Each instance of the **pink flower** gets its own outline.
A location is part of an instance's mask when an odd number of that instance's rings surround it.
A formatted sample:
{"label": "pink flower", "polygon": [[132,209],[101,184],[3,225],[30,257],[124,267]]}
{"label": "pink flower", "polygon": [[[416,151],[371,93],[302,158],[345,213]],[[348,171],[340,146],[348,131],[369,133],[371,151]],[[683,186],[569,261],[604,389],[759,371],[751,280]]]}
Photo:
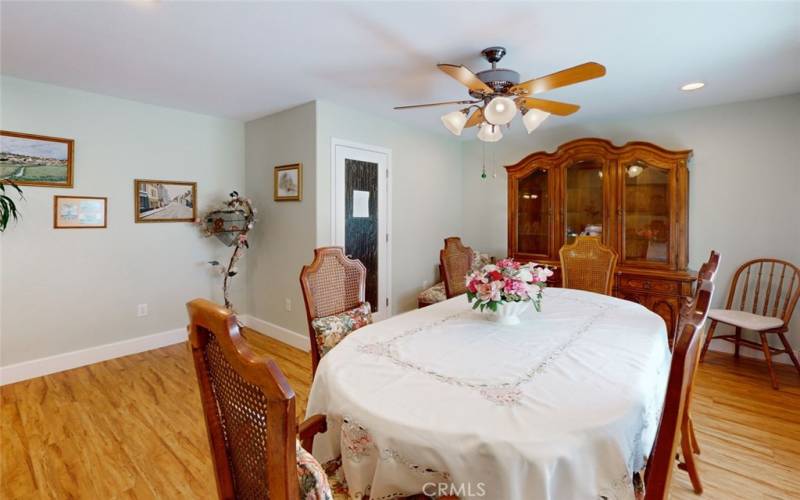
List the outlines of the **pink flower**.
{"label": "pink flower", "polygon": [[476,289],[479,300],[484,301],[497,301],[501,300],[500,287],[499,282],[494,282],[490,283],[482,283],[477,285]]}
{"label": "pink flower", "polygon": [[499,260],[497,263],[497,267],[504,269],[513,269],[515,270],[520,268],[520,263],[513,260],[509,258]]}

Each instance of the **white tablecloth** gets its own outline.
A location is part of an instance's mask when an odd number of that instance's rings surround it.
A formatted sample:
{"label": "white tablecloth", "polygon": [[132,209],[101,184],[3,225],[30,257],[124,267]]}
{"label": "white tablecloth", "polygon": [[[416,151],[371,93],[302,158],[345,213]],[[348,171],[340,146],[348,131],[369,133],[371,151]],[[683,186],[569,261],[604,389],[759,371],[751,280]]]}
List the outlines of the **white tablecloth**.
{"label": "white tablecloth", "polygon": [[636,303],[581,291],[551,288],[546,290],[542,314],[529,309],[519,326],[501,326],[472,310],[463,296],[387,319],[354,332],[321,360],[309,397],[308,414],[327,414],[329,432],[316,438],[314,453],[322,462],[340,456],[352,499],[368,493],[375,500],[431,491],[442,483],[461,498],[581,500],[585,499],[633,499],[632,474],[641,468],[653,442],[663,401],[670,359],[664,320]]}

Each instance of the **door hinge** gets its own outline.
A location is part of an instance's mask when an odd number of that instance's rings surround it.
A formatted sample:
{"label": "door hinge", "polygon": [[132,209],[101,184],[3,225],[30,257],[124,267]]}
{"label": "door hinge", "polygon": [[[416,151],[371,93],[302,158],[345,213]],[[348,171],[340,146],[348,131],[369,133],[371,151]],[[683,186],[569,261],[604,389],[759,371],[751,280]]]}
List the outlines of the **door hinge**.
{"label": "door hinge", "polygon": [[386,237],[385,240],[388,244],[389,240],[389,233],[386,233]]}
{"label": "door hinge", "polygon": [[389,305],[389,300],[387,296],[385,303],[386,302],[385,306],[386,305],[387,308]]}
{"label": "door hinge", "polygon": [[387,169],[385,170],[386,174],[386,178],[390,177],[389,176],[389,170]]}

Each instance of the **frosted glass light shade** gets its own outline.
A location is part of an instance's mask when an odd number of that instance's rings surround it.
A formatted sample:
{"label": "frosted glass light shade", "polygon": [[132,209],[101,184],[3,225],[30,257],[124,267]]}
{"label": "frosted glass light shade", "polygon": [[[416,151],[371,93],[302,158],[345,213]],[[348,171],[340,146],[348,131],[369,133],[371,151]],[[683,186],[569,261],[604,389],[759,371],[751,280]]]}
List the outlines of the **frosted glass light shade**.
{"label": "frosted glass light shade", "polygon": [[628,175],[632,178],[636,177],[642,173],[643,171],[643,167],[639,165],[633,165],[627,168],[627,170]]}
{"label": "frosted glass light shade", "polygon": [[531,109],[524,112],[522,119],[524,125],[526,129],[529,134],[541,125],[541,123],[551,114],[537,109]]}
{"label": "frosted glass light shade", "polygon": [[508,123],[513,119],[517,112],[517,107],[513,100],[507,97],[500,96],[492,99],[484,108],[484,116],[489,123],[497,125],[504,125]]}
{"label": "frosted glass light shade", "polygon": [[485,142],[495,142],[499,141],[502,137],[502,132],[500,126],[484,123],[480,127],[480,129],[477,135],[478,139]]}
{"label": "frosted glass light shade", "polygon": [[447,129],[456,136],[460,136],[467,120],[467,110],[460,110],[458,111],[454,111],[446,114],[441,117],[442,122]]}

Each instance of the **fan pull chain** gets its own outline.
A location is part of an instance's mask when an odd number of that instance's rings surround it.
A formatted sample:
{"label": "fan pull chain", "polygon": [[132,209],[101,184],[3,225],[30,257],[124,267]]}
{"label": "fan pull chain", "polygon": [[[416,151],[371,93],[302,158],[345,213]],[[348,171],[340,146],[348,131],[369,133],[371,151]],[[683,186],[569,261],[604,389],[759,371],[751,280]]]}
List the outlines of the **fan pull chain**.
{"label": "fan pull chain", "polygon": [[481,179],[484,180],[487,178],[486,169],[486,144],[484,141],[482,144],[482,158],[483,156],[482,164],[482,168]]}
{"label": "fan pull chain", "polygon": [[493,171],[493,179],[497,179],[497,162],[495,156],[495,150],[493,147],[492,152],[492,162],[491,160]]}

